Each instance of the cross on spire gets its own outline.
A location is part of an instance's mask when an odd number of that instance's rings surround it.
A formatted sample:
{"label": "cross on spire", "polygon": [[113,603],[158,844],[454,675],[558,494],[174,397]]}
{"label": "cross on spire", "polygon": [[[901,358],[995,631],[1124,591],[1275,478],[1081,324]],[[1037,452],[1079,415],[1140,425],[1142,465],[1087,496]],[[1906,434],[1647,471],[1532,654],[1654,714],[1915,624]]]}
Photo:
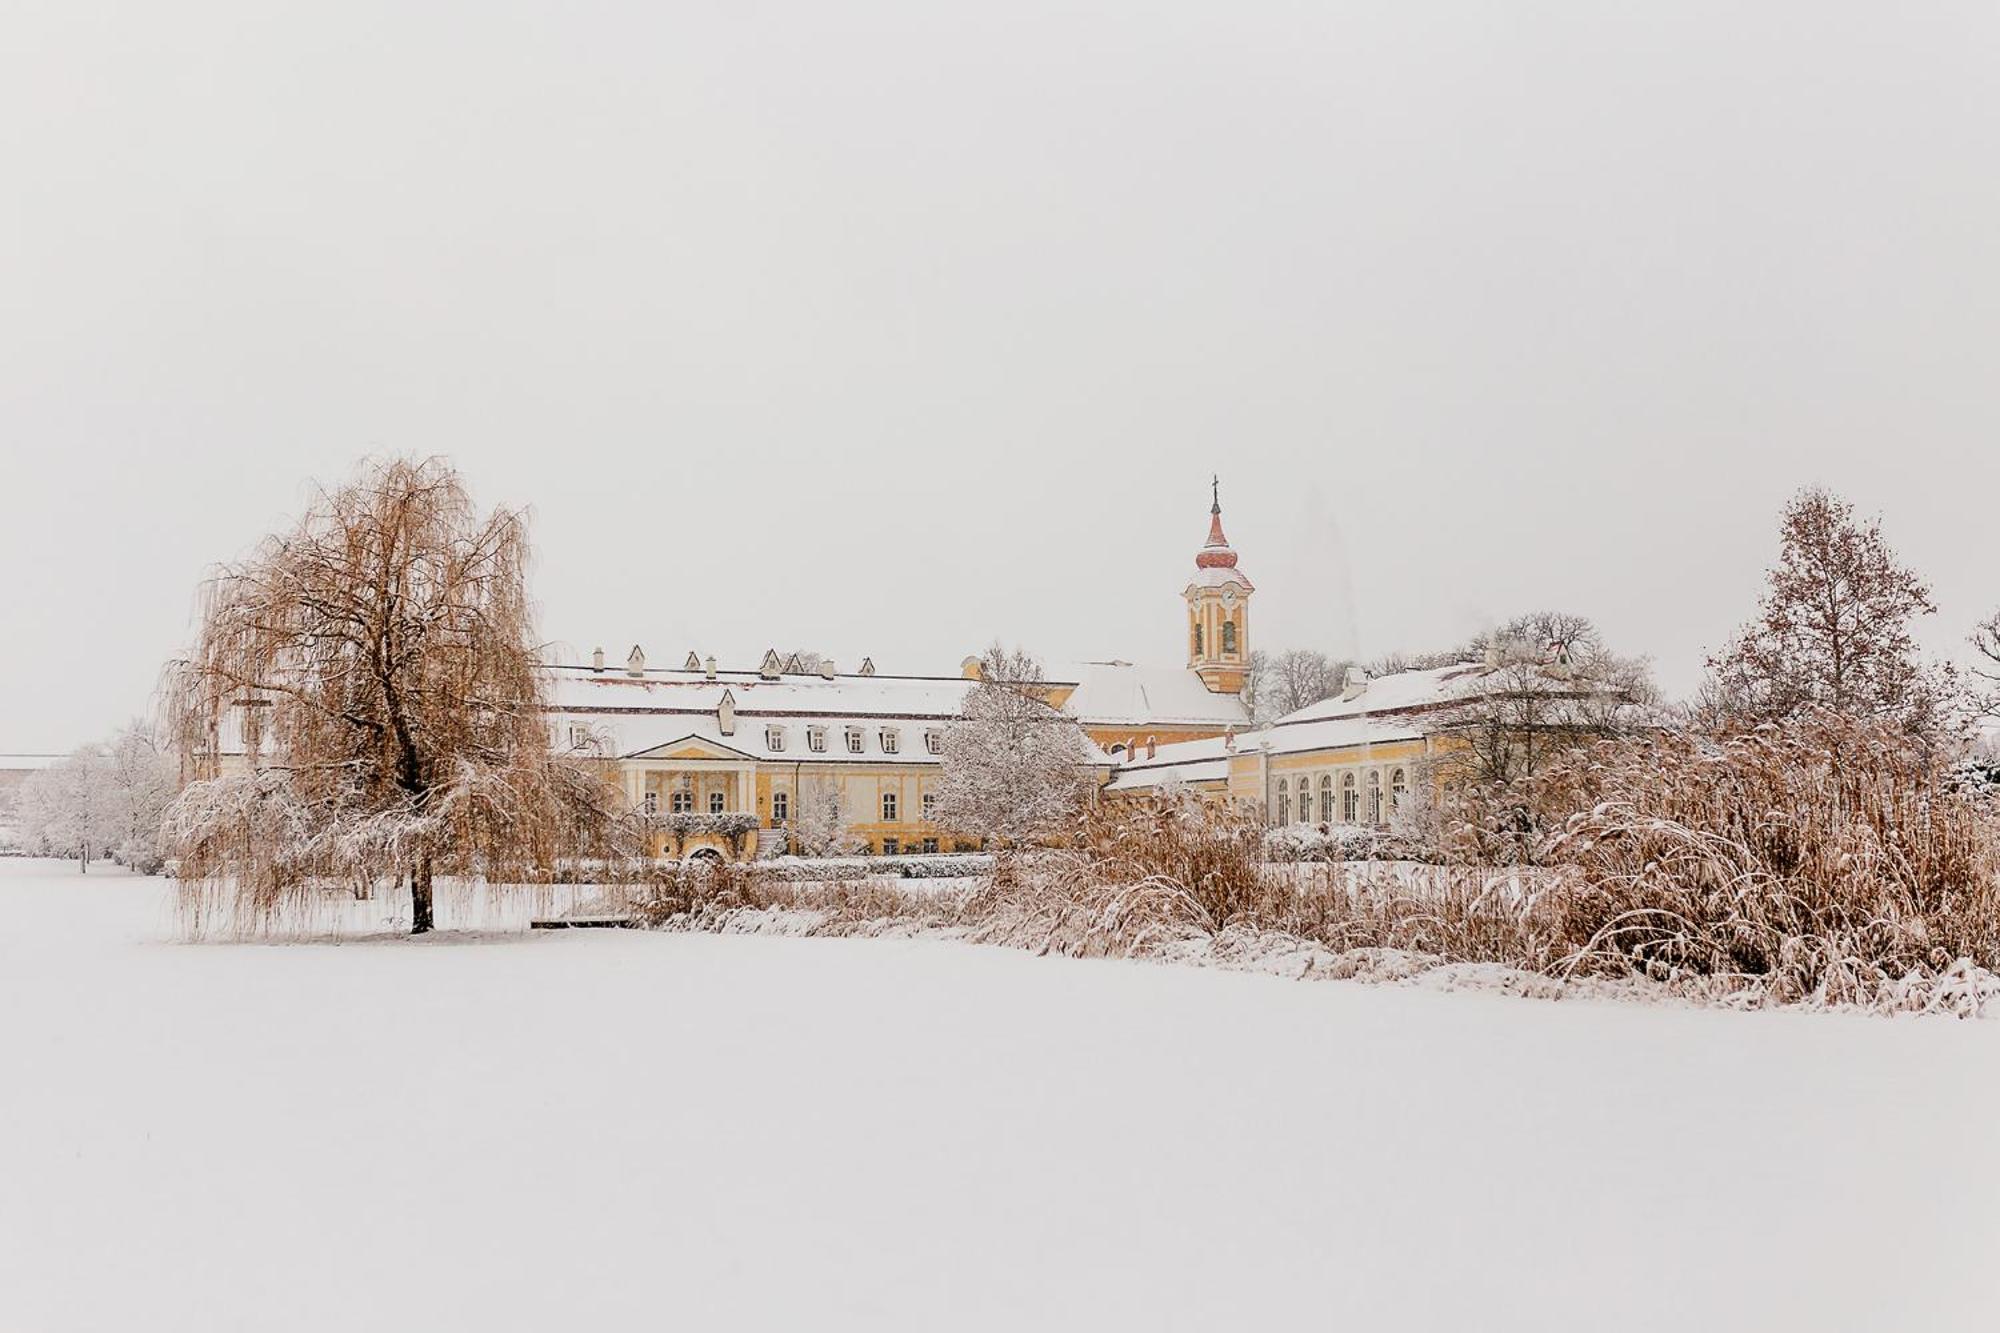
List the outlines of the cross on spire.
{"label": "cross on spire", "polygon": [[1212,474],[1212,502],[1211,513],[1218,516],[1220,512],[1219,499],[1219,475]]}

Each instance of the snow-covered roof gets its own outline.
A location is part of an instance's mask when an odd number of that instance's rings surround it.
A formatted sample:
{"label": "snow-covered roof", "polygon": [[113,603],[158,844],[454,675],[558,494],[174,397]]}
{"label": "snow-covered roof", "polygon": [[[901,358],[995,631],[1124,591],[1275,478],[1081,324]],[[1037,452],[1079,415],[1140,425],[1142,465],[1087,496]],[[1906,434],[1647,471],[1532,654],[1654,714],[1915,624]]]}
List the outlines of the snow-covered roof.
{"label": "snow-covered roof", "polygon": [[1230,756],[1268,751],[1273,756],[1413,741],[1425,736],[1419,714],[1473,694],[1490,671],[1481,664],[1458,664],[1444,668],[1401,672],[1368,683],[1352,698],[1335,696],[1278,719],[1267,726],[1235,735],[1232,748],[1223,737],[1159,745],[1150,757],[1134,757],[1116,769],[1111,790],[1144,789],[1168,784],[1226,777]]}
{"label": "snow-covered roof", "polygon": [[1344,692],[1277,719],[1272,725],[1279,728],[1326,719],[1432,708],[1457,701],[1477,693],[1480,683],[1492,670],[1480,663],[1460,663],[1441,668],[1398,672],[1364,684],[1354,698],[1346,698]]}
{"label": "snow-covered roof", "polygon": [[1078,682],[1065,707],[1086,724],[1241,726],[1248,724],[1248,713],[1239,695],[1210,691],[1196,672],[1183,668],[1151,668],[1120,661],[1079,663],[1073,678]]}
{"label": "snow-covered roof", "polygon": [[1254,591],[1254,586],[1247,577],[1234,567],[1202,567],[1197,569],[1190,581],[1189,587],[1221,587],[1233,584],[1244,589]]}
{"label": "snow-covered roof", "polygon": [[[942,758],[928,750],[924,733],[940,729],[961,714],[965,696],[975,683],[962,677],[922,677],[871,675],[781,675],[773,681],[756,672],[720,671],[709,681],[701,671],[649,670],[636,677],[621,669],[553,667],[551,704],[561,723],[587,726],[608,739],[610,754],[626,759],[692,739],[764,762],[939,764]],[[1086,763],[1110,767],[1116,759],[1086,739]],[[725,735],[717,713],[727,693],[734,707],[734,731]],[[812,751],[808,739],[813,728],[825,729],[825,749]],[[859,753],[848,749],[847,733],[851,727],[862,733]],[[896,732],[894,751],[883,748],[884,729]]]}
{"label": "snow-covered roof", "polygon": [[958,715],[972,682],[960,677],[922,677],[877,675],[783,675],[768,680],[755,671],[720,671],[713,681],[697,670],[648,670],[635,677],[622,668],[550,667],[552,707],[563,712],[676,712],[713,714],[728,691],[740,715],[788,715],[853,718],[950,718]]}
{"label": "snow-covered roof", "polygon": [[[1228,737],[1214,737],[1158,746],[1151,757],[1136,757],[1116,770],[1108,788],[1115,791],[1157,787],[1177,782],[1184,783],[1226,779],[1233,751]],[[1240,750],[1244,737],[1239,735],[1235,740],[1236,749]]]}
{"label": "snow-covered roof", "polygon": [[56,754],[0,753],[0,772],[17,772],[36,771],[48,768],[60,761],[65,756]]}

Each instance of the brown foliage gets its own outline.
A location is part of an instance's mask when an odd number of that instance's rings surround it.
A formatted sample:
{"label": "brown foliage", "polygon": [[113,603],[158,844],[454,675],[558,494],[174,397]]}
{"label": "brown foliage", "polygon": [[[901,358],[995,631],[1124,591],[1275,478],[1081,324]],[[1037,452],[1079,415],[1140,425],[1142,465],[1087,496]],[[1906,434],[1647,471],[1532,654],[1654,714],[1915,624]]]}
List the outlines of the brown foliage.
{"label": "brown foliage", "polygon": [[1955,731],[1959,686],[1950,668],[1927,668],[1920,660],[1910,626],[1913,619],[1936,611],[1927,584],[1886,546],[1878,521],[1858,521],[1852,505],[1825,490],[1810,488],[1800,491],[1786,507],[1781,524],[1781,550],[1757,614],[1724,652],[1709,660],[1712,676],[1700,706],[1706,714],[1739,724],[1783,720],[1813,708],[1888,721],[1935,745]]}
{"label": "brown foliage", "polygon": [[1534,839],[1531,858],[1561,877],[1571,968],[1767,978],[1785,998],[1862,999],[1908,976],[1936,975],[1961,960],[2000,970],[2000,849],[1987,811],[1959,791],[1899,727],[1815,709],[1791,721],[1717,739],[1670,734],[1598,747],[1542,772],[1519,793],[1535,822],[1550,830]]}
{"label": "brown foliage", "polygon": [[[321,883],[409,875],[416,932],[429,929],[432,874],[481,875],[500,880],[545,879],[557,859],[611,851],[622,832],[613,791],[589,773],[551,756],[526,574],[530,554],[523,514],[501,509],[481,519],[454,470],[435,459],[371,461],[352,484],[321,494],[291,531],[267,539],[249,559],[219,569],[204,591],[197,644],[170,672],[166,698],[191,785],[171,816],[181,878],[195,893],[230,893],[241,920],[266,922],[307,900]],[[225,776],[219,760],[233,732],[238,732],[252,772]]]}

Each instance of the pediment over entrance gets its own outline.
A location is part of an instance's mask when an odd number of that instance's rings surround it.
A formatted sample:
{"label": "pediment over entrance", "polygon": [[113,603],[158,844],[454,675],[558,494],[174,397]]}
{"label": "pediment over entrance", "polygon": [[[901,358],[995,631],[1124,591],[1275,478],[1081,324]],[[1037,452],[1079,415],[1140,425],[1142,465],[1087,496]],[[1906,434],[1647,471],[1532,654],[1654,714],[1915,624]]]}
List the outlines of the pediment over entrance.
{"label": "pediment over entrance", "polygon": [[700,736],[690,735],[626,756],[632,759],[667,760],[714,760],[732,762],[755,758],[754,756]]}

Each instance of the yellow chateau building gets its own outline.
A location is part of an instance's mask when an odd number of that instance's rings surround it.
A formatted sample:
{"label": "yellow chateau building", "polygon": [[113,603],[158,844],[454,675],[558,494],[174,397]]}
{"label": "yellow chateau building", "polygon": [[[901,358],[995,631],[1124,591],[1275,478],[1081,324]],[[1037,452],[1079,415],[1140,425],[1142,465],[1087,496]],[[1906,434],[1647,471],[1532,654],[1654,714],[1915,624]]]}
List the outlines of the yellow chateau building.
{"label": "yellow chateau building", "polygon": [[[557,747],[609,759],[612,777],[635,806],[655,813],[752,817],[764,849],[783,842],[785,827],[832,788],[854,838],[876,852],[936,851],[967,845],[931,821],[945,728],[959,715],[979,662],[970,657],[953,676],[902,675],[879,671],[871,659],[844,673],[823,659],[786,658],[769,649],[754,670],[727,670],[693,651],[671,668],[650,667],[642,646],[633,646],[623,667],[607,666],[601,649],[590,664],[550,667]],[[1105,781],[1126,762],[1182,743],[1216,742],[1250,724],[1242,696],[1250,653],[1249,606],[1254,589],[1223,533],[1219,497],[1212,496],[1209,533],[1185,590],[1189,643],[1185,667],[1145,668],[1117,659],[1052,670],[1048,698],[1081,722]]]}
{"label": "yellow chateau building", "polygon": [[[653,668],[635,645],[622,668],[608,667],[600,650],[589,666],[552,666],[556,741],[570,752],[599,755],[634,806],[661,814],[736,816],[739,827],[755,826],[760,851],[778,847],[806,804],[835,793],[853,839],[877,853],[968,848],[931,820],[945,728],[959,715],[979,662],[969,657],[954,677],[881,673],[870,659],[843,673],[823,659],[784,658],[771,649],[754,670],[727,670],[691,651],[677,667]],[[1370,680],[1358,672],[1340,694],[1253,729],[1242,694],[1249,674],[1251,583],[1224,533],[1218,496],[1212,496],[1209,531],[1185,588],[1187,659],[1183,668],[1145,668],[1117,659],[1052,671],[1048,698],[1081,722],[1106,795],[1138,797],[1170,787],[1259,810],[1271,823],[1384,824],[1395,814],[1439,743],[1426,724],[1441,710],[1479,692],[1494,666],[1473,661]],[[726,845],[704,834],[662,852]]]}

